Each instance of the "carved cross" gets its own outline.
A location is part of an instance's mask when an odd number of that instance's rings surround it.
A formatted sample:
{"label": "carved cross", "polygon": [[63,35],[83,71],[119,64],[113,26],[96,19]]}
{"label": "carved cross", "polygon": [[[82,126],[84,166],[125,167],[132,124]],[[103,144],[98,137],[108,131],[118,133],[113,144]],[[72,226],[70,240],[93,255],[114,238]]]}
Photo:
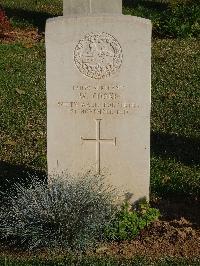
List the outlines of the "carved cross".
{"label": "carved cross", "polygon": [[96,142],[96,169],[98,174],[102,173],[101,172],[101,143],[108,143],[112,144],[116,146],[116,137],[111,139],[105,139],[101,138],[101,119],[96,119],[96,138],[87,138],[81,137],[82,142],[83,141]]}

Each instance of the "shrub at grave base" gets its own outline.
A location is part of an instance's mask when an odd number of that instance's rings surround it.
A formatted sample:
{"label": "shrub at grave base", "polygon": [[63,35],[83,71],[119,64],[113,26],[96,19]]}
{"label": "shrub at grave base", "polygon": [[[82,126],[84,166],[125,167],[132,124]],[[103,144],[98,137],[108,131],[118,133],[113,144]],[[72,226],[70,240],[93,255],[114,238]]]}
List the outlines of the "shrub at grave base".
{"label": "shrub at grave base", "polygon": [[0,4],[0,37],[4,35],[6,32],[10,30],[11,26],[11,25],[5,13],[5,12],[1,6]]}
{"label": "shrub at grave base", "polygon": [[140,233],[140,231],[146,227],[159,218],[160,214],[158,210],[154,208],[151,208],[149,204],[147,202],[143,202],[139,203],[139,205],[137,209],[132,210],[129,203],[125,202],[120,211],[118,211],[115,217],[110,224],[106,227],[105,231],[105,235],[108,240],[115,240],[119,241],[124,240],[130,240],[132,239]]}
{"label": "shrub at grave base", "polygon": [[16,185],[17,196],[10,196],[8,206],[4,206],[0,208],[0,230],[1,238],[10,244],[22,248],[30,249],[39,248],[63,248],[71,250],[83,250],[87,247],[94,245],[98,241],[102,239],[102,231],[105,226],[112,218],[115,210],[113,203],[115,198],[115,190],[104,185],[103,177],[95,176],[87,174],[76,179],[67,174],[61,177],[53,178],[49,185],[42,184],[36,181],[28,188],[24,188],[21,184]]}

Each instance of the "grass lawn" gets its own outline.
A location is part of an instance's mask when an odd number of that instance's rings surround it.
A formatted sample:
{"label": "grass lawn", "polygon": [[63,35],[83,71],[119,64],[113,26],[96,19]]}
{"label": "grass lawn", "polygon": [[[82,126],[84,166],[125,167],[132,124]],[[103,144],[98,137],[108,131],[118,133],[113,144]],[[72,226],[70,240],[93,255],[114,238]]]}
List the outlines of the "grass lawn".
{"label": "grass lawn", "polygon": [[[157,199],[167,199],[172,205],[176,202],[187,202],[189,209],[199,201],[200,195],[200,73],[200,42],[198,38],[177,39],[167,38],[154,38],[152,45],[152,106],[151,129],[152,133],[151,142],[151,196],[153,204],[157,204]],[[2,0],[1,2],[11,20],[14,30],[28,29],[30,31],[39,29],[40,38],[34,41],[30,36],[29,40],[5,41],[0,42],[0,190],[11,189],[12,182],[17,178],[27,178],[27,172],[36,174],[40,176],[44,174],[46,170],[46,104],[45,81],[45,49],[43,33],[46,18],[62,14],[62,0],[18,0],[14,1],[8,0]],[[153,265],[141,259],[118,263],[109,258],[105,263],[103,259],[94,261],[90,264],[85,260],[80,265]],[[37,262],[14,262],[4,259],[0,261],[0,265],[66,265],[61,263],[54,264],[50,261],[44,264]],[[198,261],[190,262],[186,260],[166,260],[158,261],[156,265],[200,265]],[[195,226],[200,227],[200,214],[195,211],[193,216],[196,216]],[[184,208],[177,210],[179,216],[184,215]],[[127,5],[123,11],[130,14],[130,10]],[[68,265],[77,265],[71,261]]]}
{"label": "grass lawn", "polygon": [[124,260],[119,259],[109,258],[110,257],[104,258],[100,258],[78,257],[70,257],[72,258],[67,257],[69,258],[55,259],[42,259],[44,260],[38,259],[33,259],[24,261],[19,259],[14,260],[10,259],[0,259],[0,266],[66,266],[64,265],[73,266],[94,266],[124,266],[122,265],[131,266],[150,266],[148,265],[155,266],[184,266],[188,265],[192,266],[196,266],[200,265],[200,261],[195,259],[191,260],[187,259],[173,259],[167,258],[154,262],[150,260],[145,259],[145,258],[123,259]]}

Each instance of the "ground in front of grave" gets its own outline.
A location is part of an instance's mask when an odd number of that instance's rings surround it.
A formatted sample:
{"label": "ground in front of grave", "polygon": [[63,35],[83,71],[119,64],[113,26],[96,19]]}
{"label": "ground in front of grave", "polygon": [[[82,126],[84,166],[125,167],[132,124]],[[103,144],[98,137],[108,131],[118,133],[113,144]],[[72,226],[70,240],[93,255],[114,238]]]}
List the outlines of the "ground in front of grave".
{"label": "ground in front of grave", "polygon": [[[119,259],[130,259],[137,256],[155,260],[167,257],[180,258],[187,258],[191,259],[200,257],[200,201],[193,202],[192,204],[186,201],[175,200],[172,202],[168,200],[156,200],[151,204],[161,210],[161,218],[150,226],[142,231],[136,238],[130,241],[123,241],[103,244],[96,249],[87,251],[85,255],[91,257],[95,256],[112,257]],[[23,252],[20,250],[14,250],[2,246],[0,250],[0,257],[8,257],[20,259],[26,259],[28,260],[36,257],[40,259],[51,259],[52,253],[55,258],[66,257],[68,254],[64,251],[40,250],[28,252]]]}

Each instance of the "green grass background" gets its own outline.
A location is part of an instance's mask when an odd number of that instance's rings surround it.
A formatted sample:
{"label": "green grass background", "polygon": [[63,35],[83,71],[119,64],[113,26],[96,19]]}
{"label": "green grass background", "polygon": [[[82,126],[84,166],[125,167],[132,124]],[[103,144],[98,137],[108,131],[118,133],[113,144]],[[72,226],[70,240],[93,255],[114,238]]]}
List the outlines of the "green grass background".
{"label": "green grass background", "polygon": [[66,266],[64,265],[73,266],[109,266],[132,266],[130,265],[139,266],[185,266],[189,265],[192,266],[196,266],[200,265],[200,261],[195,259],[191,260],[192,259],[177,259],[167,258],[160,260],[155,261],[144,259],[146,258],[137,257],[133,259],[116,259],[108,257],[100,258],[94,258],[81,256],[79,257],[68,257],[60,259],[42,259],[44,260],[39,259],[27,260],[25,261],[18,259],[13,260],[9,259],[0,259],[0,266]]}

